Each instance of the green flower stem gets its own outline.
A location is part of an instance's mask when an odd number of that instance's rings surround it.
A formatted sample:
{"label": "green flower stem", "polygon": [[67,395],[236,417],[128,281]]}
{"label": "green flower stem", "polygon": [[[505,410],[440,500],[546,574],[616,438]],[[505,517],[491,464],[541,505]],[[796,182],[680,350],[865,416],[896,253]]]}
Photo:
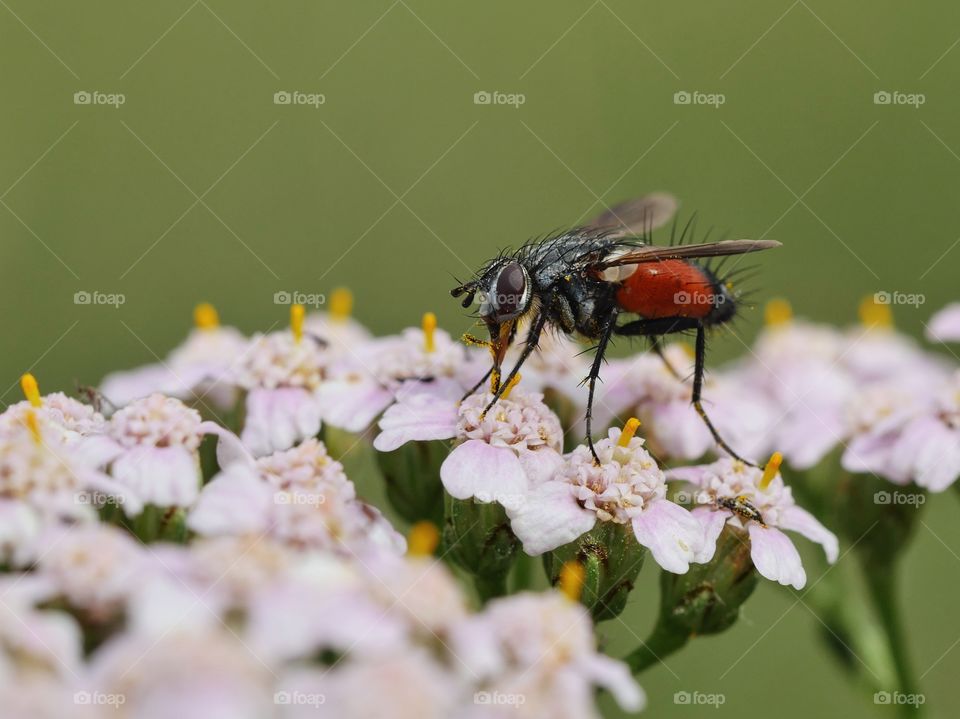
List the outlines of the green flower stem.
{"label": "green flower stem", "polygon": [[624,659],[633,674],[638,674],[655,665],[661,663],[667,657],[686,645],[690,636],[678,628],[670,627],[659,621],[648,639]]}
{"label": "green flower stem", "polygon": [[[901,611],[896,597],[897,575],[893,566],[879,567],[869,563],[864,563],[867,587],[885,634],[896,674],[899,691],[905,694],[919,694],[918,685],[909,660]],[[901,704],[903,716],[917,717],[922,714],[922,705]]]}
{"label": "green flower stem", "polygon": [[480,598],[484,605],[488,600],[507,595],[507,574],[492,576],[476,576],[474,579],[475,587]]}

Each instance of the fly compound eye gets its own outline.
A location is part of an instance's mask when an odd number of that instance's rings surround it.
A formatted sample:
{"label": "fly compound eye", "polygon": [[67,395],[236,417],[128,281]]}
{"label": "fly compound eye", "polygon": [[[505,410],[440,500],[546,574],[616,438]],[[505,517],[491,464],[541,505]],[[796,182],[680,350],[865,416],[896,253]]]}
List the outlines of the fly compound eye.
{"label": "fly compound eye", "polygon": [[529,294],[529,282],[526,270],[517,262],[510,262],[501,269],[496,278],[492,292],[491,302],[494,315],[496,319],[503,320],[511,318],[519,314],[524,310]]}

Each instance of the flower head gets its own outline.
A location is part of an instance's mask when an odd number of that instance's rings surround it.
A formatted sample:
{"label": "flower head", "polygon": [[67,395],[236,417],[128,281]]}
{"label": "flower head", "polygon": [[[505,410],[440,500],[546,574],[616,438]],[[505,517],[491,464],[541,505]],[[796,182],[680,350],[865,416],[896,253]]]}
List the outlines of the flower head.
{"label": "flower head", "polygon": [[689,481],[700,490],[694,495],[697,506],[692,513],[702,524],[706,545],[713,549],[725,522],[748,530],[751,542],[751,557],[758,572],[766,578],[801,589],[807,581],[798,552],[792,542],[781,530],[794,531],[823,546],[829,562],[837,561],[838,539],[805,510],[795,504],[790,488],[785,485],[779,473],[780,455],[776,453],[764,469],[748,466],[736,460],[724,458],[707,465],[678,468],[667,473],[670,478]]}
{"label": "flower head", "polygon": [[512,529],[521,540],[528,554],[538,555],[572,541],[592,529],[598,521],[630,525],[639,544],[648,548],[662,568],[679,573],[687,571],[690,562],[709,560],[702,552],[702,533],[697,522],[685,509],[666,499],[666,486],[664,474],[643,446],[643,439],[633,436],[640,422],[632,419],[623,430],[611,429],[607,437],[594,444],[600,463],[596,463],[588,447],[583,444],[573,451],[553,477],[531,487],[517,507],[507,509]]}

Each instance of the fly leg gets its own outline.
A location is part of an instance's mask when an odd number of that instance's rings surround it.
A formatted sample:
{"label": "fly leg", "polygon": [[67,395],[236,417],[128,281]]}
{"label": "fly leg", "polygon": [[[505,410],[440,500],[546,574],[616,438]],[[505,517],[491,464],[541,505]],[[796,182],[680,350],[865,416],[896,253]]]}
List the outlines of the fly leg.
{"label": "fly leg", "polygon": [[695,366],[692,399],[692,404],[717,444],[733,458],[750,466],[756,467],[757,465],[739,456],[725,441],[714,426],[703,407],[701,400],[701,395],[705,369],[706,340],[704,324],[698,322],[695,349]]}
{"label": "fly leg", "polygon": [[616,321],[619,311],[615,308],[609,316],[605,325],[602,330],[595,352],[590,372],[585,381],[588,385],[588,400],[585,418],[587,443],[596,465],[602,464],[595,449],[592,437],[592,414],[596,382],[599,377],[605,352],[613,335],[616,331]]}
{"label": "fly leg", "polygon": [[479,381],[469,390],[463,396],[460,401],[463,401],[478,391],[481,386],[485,384],[493,372],[493,367],[491,366]]}
{"label": "fly leg", "polygon": [[[499,383],[493,398],[484,410],[483,416],[494,406],[514,380],[522,366],[538,345],[540,336],[547,320],[546,313],[540,312],[531,324],[524,347],[519,358],[504,381]],[[493,367],[490,371],[499,375],[499,367]]]}

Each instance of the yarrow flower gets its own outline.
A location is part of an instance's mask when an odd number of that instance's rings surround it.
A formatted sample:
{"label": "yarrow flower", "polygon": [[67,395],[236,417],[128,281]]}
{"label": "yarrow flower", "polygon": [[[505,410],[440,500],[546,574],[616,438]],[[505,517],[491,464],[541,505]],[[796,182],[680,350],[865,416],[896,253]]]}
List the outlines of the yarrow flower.
{"label": "yarrow flower", "polygon": [[304,333],[304,307],[294,304],[291,308],[291,329],[253,337],[233,371],[234,381],[247,392],[243,427],[240,437],[246,447],[257,456],[288,449],[301,440],[318,435],[321,425],[322,406],[317,393],[325,374],[329,359],[321,341]]}
{"label": "yarrow flower", "polygon": [[830,564],[838,558],[838,539],[808,512],[795,504],[790,488],[785,485],[779,473],[781,456],[776,453],[763,470],[729,458],[723,458],[711,464],[673,469],[667,472],[668,478],[690,482],[696,488],[693,498],[697,506],[690,512],[701,524],[707,553],[712,555],[717,539],[726,523],[747,531],[751,544],[751,557],[758,572],[767,579],[800,589],[806,584],[806,576],[799,554],[792,542],[781,530],[794,531],[821,545]]}
{"label": "yarrow flower", "polygon": [[203,302],[194,309],[194,328],[183,343],[172,351],[164,361],[131,370],[111,373],[102,380],[99,391],[113,407],[120,407],[155,393],[161,393],[187,401],[198,399],[201,404],[209,403],[222,410],[230,410],[236,402],[237,392],[228,377],[231,366],[242,353],[246,345],[246,338],[235,328],[221,326],[218,313],[212,305]]}
{"label": "yarrow flower", "polygon": [[[177,399],[155,394],[135,401],[114,413],[107,424],[103,435],[90,441],[98,442],[96,454],[109,469],[111,476],[139,499],[139,503],[163,507],[187,507],[196,500],[202,481],[199,457],[199,448],[203,436],[210,433],[221,437],[231,433],[214,423],[202,421],[200,413]],[[131,507],[123,507],[129,513],[137,514]]]}
{"label": "yarrow flower", "polygon": [[328,379],[320,386],[319,395],[324,408],[324,420],[332,425],[353,432],[363,431],[394,402],[405,387],[411,386],[415,388],[424,382],[440,379],[455,379],[462,385],[461,394],[478,378],[476,356],[437,327],[434,313],[425,313],[421,328],[409,328],[400,335],[378,338],[354,347],[331,366]]}
{"label": "yarrow flower", "polygon": [[960,301],[949,304],[934,314],[926,328],[926,337],[931,341],[946,343],[960,341]]}
{"label": "yarrow flower", "polygon": [[554,476],[530,487],[521,501],[507,511],[512,528],[528,554],[538,555],[572,541],[593,528],[597,522],[611,522],[630,526],[639,544],[649,548],[654,558],[663,568],[676,573],[687,572],[690,562],[707,562],[713,553],[704,551],[703,532],[698,522],[687,510],[667,499],[665,477],[656,462],[644,448],[644,441],[634,435],[640,422],[632,419],[623,430],[611,429],[607,437],[594,444],[601,464],[596,463],[588,447],[583,445],[574,450]]}
{"label": "yarrow flower", "polygon": [[295,448],[254,460],[236,461],[228,466],[205,486],[187,522],[191,529],[206,536],[237,535],[266,535],[294,547],[363,553],[372,548],[402,553],[405,547],[404,541],[377,509],[357,499],[354,485],[347,478],[340,463],[331,459],[322,443],[311,438]]}

